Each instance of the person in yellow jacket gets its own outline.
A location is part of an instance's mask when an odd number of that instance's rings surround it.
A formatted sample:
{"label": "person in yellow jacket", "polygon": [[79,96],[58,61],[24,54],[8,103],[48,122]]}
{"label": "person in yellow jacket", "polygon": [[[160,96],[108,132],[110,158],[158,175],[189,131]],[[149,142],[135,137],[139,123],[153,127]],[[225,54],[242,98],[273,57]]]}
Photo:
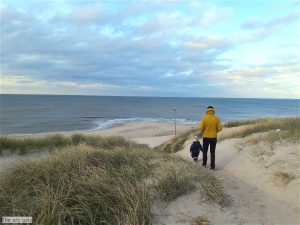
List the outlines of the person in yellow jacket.
{"label": "person in yellow jacket", "polygon": [[206,115],[203,117],[199,126],[201,131],[202,131],[203,137],[203,162],[202,166],[206,167],[207,159],[207,154],[209,146],[210,146],[210,151],[211,161],[210,168],[215,171],[215,152],[217,141],[217,133],[221,131],[222,130],[222,126],[219,118],[215,115],[215,111],[214,107],[210,106],[208,106],[206,111]]}

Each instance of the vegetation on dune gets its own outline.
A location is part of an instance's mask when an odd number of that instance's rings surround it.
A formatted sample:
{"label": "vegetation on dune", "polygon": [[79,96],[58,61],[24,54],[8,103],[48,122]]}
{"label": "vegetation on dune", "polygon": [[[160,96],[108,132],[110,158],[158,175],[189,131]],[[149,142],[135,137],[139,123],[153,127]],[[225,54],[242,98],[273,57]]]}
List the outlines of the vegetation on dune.
{"label": "vegetation on dune", "polygon": [[[299,176],[298,167],[300,158],[299,157],[299,150],[298,146],[300,141],[300,117],[294,118],[284,118],[270,119],[260,123],[255,126],[246,128],[247,130],[243,131],[242,134],[247,134],[246,138],[241,139],[235,146],[239,151],[249,151],[253,160],[262,163],[265,167],[274,171],[274,179],[285,185]],[[279,162],[278,158],[278,154],[283,154]],[[291,148],[285,151],[284,148]],[[285,166],[277,166],[281,164]]]}
{"label": "vegetation on dune", "polygon": [[169,141],[157,147],[156,149],[158,149],[164,152],[169,153],[174,153],[179,151],[183,149],[184,143],[191,138],[196,135],[197,136],[200,138],[202,137],[202,132],[201,134],[200,129],[192,129],[180,135],[175,137]]}
{"label": "vegetation on dune", "polygon": [[108,148],[120,147],[124,147],[128,148],[138,146],[134,142],[126,141],[123,137],[113,136],[109,137],[105,137],[98,135],[86,135],[79,133],[75,133],[69,136],[60,134],[52,134],[43,136],[23,137],[16,137],[0,136],[0,153],[4,150],[8,150],[13,153],[16,152],[21,154],[25,154],[29,152],[37,151],[50,150],[57,148],[69,146],[76,146],[80,144],[86,144],[90,146],[107,149]]}
{"label": "vegetation on dune", "polygon": [[162,154],[162,155],[157,162],[157,166],[154,171],[155,182],[154,188],[160,199],[167,201],[171,201],[180,196],[189,192],[197,188],[200,190],[201,198],[206,201],[213,202],[220,204],[224,202],[226,197],[223,191],[223,188],[221,184],[214,176],[210,171],[201,167],[197,164],[192,164],[188,162],[181,158],[172,155],[166,154]]}
{"label": "vegetation on dune", "polygon": [[197,216],[199,217],[192,218],[191,221],[191,225],[210,225],[210,221],[208,220],[206,216]]}
{"label": "vegetation on dune", "polygon": [[140,181],[146,176],[151,166],[148,162],[147,158],[150,154],[144,154],[139,150],[132,150],[116,149],[109,151],[100,151],[85,145],[78,145],[80,146],[63,149],[57,154],[49,158],[20,165],[1,175],[0,186],[1,193],[0,198],[2,203],[0,210],[2,215],[17,215],[21,216],[30,215],[34,217],[34,224],[50,225],[57,224],[149,224],[150,218],[148,192],[144,183]]}
{"label": "vegetation on dune", "polygon": [[223,124],[224,127],[229,128],[241,126],[245,125],[249,125],[254,124],[260,121],[265,120],[263,119],[256,119],[254,120],[243,120],[229,121]]}
{"label": "vegetation on dune", "polygon": [[[270,118],[254,120],[250,125],[234,131],[230,133],[227,133],[227,135],[223,135],[220,139],[237,138],[243,138],[251,135],[256,133],[260,133],[270,131],[274,131],[279,129],[282,136],[282,138],[287,139],[292,141],[296,141],[299,140],[300,136],[300,117],[291,117],[287,118]],[[244,125],[242,120],[239,125]],[[250,121],[246,121],[247,123]]]}
{"label": "vegetation on dune", "polygon": [[[85,135],[77,133],[70,136],[58,135],[60,134],[26,138],[0,137],[0,150],[8,150],[12,152],[26,153],[31,151],[54,150],[54,154],[46,158],[33,161],[25,161],[9,169],[1,171],[0,178],[0,211],[2,215],[33,216],[33,224],[51,225],[56,224],[92,224],[151,224],[151,203],[153,198],[168,202],[197,188],[200,192],[200,197],[207,201],[212,201],[225,206],[230,203],[230,199],[224,193],[223,187],[210,171],[169,154],[183,149],[184,143],[195,135],[201,137],[198,129],[189,131],[154,149],[128,141],[120,137],[105,137],[93,135]],[[252,134],[274,130],[265,134],[264,140],[271,145],[278,140],[286,140],[298,143],[300,123],[299,118],[285,118],[281,119],[264,119],[251,122],[247,121],[247,126],[235,133],[231,133],[223,138],[240,137],[246,137]],[[294,179],[287,173],[278,173],[277,176],[282,176],[287,179]],[[274,132],[278,128],[281,132]]]}
{"label": "vegetation on dune", "polygon": [[[232,132],[228,132],[225,134],[221,134],[218,139],[220,141],[231,138],[243,138],[251,135],[255,133],[267,132],[268,131],[280,129],[281,131],[281,137],[288,140],[295,141],[299,140],[300,136],[300,117],[290,117],[286,118],[267,118],[252,120],[238,121],[228,122],[223,126],[229,128],[242,126],[240,129],[233,130]],[[194,136],[202,137],[202,132],[198,129],[194,129],[186,132],[155,148],[167,153],[174,153],[183,149],[185,142],[190,139]],[[247,126],[243,126],[244,125],[249,125]]]}
{"label": "vegetation on dune", "polygon": [[[220,185],[214,176],[208,171],[169,154],[151,149],[144,145],[140,145],[130,142],[118,137],[110,137],[97,139],[93,136],[77,135],[63,139],[70,141],[67,145],[63,145],[49,157],[33,161],[25,161],[12,168],[1,171],[0,186],[0,211],[2,215],[33,216],[33,224],[51,225],[56,224],[137,224],[151,224],[151,204],[152,198],[157,198],[163,201],[170,201],[192,190],[196,187],[200,187],[201,196],[213,195],[217,197],[206,200],[220,202],[222,196],[219,192],[215,194],[213,189],[209,188],[216,184]],[[203,185],[209,183],[211,185]]]}
{"label": "vegetation on dune", "polygon": [[168,201],[174,200],[175,198],[179,196],[187,193],[195,188],[195,179],[197,175],[197,173],[195,173],[187,172],[191,169],[187,168],[188,165],[182,165],[178,166],[172,165],[173,166],[169,166],[166,170],[162,172],[161,176],[158,177],[157,182],[155,188],[161,199]]}

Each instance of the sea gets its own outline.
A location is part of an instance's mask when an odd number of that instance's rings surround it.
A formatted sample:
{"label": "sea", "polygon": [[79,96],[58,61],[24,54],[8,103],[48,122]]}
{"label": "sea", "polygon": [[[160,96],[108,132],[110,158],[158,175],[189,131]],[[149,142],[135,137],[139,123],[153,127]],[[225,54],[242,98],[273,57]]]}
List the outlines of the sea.
{"label": "sea", "polygon": [[222,122],[237,120],[244,120],[257,118],[276,117],[299,116],[300,112],[300,99],[266,99],[232,98],[169,97],[136,97],[114,96],[76,96],[54,95],[20,95],[0,94],[0,135],[19,135],[49,132],[93,131],[105,129],[126,123],[135,122],[150,122],[173,123],[176,115],[176,123],[183,124],[197,125],[204,114],[207,106],[214,106],[217,114]]}

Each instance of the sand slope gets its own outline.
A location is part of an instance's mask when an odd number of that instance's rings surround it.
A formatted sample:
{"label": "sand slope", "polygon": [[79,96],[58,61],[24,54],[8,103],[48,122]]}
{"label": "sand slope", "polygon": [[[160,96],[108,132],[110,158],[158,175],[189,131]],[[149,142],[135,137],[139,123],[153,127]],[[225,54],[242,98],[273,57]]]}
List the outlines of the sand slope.
{"label": "sand slope", "polygon": [[[225,189],[225,193],[231,196],[231,205],[227,207],[222,207],[218,205],[205,203],[201,202],[198,191],[180,197],[166,206],[164,212],[160,214],[158,212],[156,224],[191,224],[191,218],[203,215],[207,217],[213,225],[222,224],[247,224],[251,225],[258,224],[266,225],[270,224],[300,224],[299,193],[300,182],[298,177],[287,184],[278,184],[274,178],[274,172],[263,165],[252,160],[249,151],[237,151],[235,146],[239,139],[229,139],[218,143],[216,154],[216,166],[217,170],[213,172],[217,178],[221,181]],[[175,154],[187,160],[191,160],[189,153],[189,146],[192,140],[188,140],[183,150],[176,153]],[[201,166],[202,155],[198,164]]]}

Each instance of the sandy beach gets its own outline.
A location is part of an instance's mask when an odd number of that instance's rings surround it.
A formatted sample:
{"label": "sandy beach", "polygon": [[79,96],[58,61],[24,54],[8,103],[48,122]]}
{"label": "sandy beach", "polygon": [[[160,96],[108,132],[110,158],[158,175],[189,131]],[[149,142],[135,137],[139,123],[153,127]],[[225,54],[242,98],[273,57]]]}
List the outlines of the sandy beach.
{"label": "sandy beach", "polygon": [[[149,147],[154,147],[159,145],[171,139],[175,136],[174,132],[175,128],[174,129],[174,124],[160,123],[129,123],[107,129],[92,132],[90,133],[100,134],[105,136],[109,136],[114,135],[121,136],[127,139],[134,141],[138,143],[145,144],[149,145]],[[177,136],[197,126],[197,124],[193,125],[188,125],[176,124],[176,130]]]}

